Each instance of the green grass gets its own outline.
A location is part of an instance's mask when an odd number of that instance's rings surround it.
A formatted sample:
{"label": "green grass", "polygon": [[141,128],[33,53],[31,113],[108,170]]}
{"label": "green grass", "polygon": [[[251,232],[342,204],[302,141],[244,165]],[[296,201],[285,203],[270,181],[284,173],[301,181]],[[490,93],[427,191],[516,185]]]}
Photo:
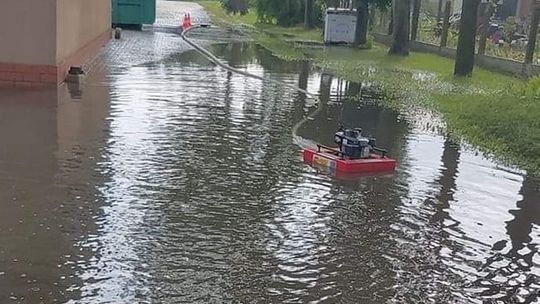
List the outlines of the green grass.
{"label": "green grass", "polygon": [[436,104],[445,117],[452,132],[456,135],[465,137],[472,144],[483,148],[502,158],[519,164],[524,168],[529,169],[536,173],[540,173],[540,121],[537,117],[540,113],[540,96],[529,97],[519,96],[519,86],[499,95],[487,95],[483,96],[471,95],[435,96]]}

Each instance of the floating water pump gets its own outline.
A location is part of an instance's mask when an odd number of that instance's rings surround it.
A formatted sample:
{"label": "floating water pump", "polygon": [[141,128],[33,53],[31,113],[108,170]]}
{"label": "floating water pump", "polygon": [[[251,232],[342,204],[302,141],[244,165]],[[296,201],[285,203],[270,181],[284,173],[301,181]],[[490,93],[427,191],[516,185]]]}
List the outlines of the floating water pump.
{"label": "floating water pump", "polygon": [[364,137],[360,128],[346,129],[341,126],[334,136],[334,140],[338,147],[329,147],[318,144],[316,149],[308,148],[304,149],[303,154],[303,158],[304,162],[332,175],[338,174],[368,174],[379,173],[383,174],[393,172],[396,167],[396,160],[387,157],[387,151],[383,149],[376,147],[376,140],[372,138]]}

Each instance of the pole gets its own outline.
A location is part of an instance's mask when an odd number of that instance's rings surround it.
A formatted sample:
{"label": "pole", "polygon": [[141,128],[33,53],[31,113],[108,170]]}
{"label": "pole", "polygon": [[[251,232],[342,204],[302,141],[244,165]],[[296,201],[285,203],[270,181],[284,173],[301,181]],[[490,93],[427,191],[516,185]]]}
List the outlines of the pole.
{"label": "pole", "polygon": [[486,50],[487,37],[488,35],[491,17],[493,14],[496,6],[491,3],[487,3],[487,7],[484,9],[483,14],[482,26],[479,39],[478,53],[476,54],[480,55],[484,55]]}
{"label": "pole", "polygon": [[437,22],[440,22],[443,16],[443,4],[445,0],[439,0],[438,3],[437,18]]}
{"label": "pole", "polygon": [[412,21],[411,36],[411,40],[416,42],[419,23],[419,19],[421,4],[421,0],[414,0],[413,5]]}
{"label": "pole", "polygon": [[533,12],[531,20],[531,26],[528,38],[528,42],[527,47],[524,64],[532,64],[534,57],[534,55],[536,44],[538,29],[538,24],[540,20],[539,4],[536,0],[533,5]]}
{"label": "pole", "polygon": [[388,27],[388,32],[387,30],[388,35],[392,35],[393,34],[394,24],[394,10],[395,2],[397,0],[394,0],[393,2],[392,0],[392,5],[390,9],[390,19]]}
{"label": "pole", "polygon": [[443,26],[441,36],[440,48],[443,48],[447,46],[448,38],[448,33],[450,25],[449,21],[451,12],[451,4],[452,4],[450,0],[447,0],[445,6],[443,22]]}

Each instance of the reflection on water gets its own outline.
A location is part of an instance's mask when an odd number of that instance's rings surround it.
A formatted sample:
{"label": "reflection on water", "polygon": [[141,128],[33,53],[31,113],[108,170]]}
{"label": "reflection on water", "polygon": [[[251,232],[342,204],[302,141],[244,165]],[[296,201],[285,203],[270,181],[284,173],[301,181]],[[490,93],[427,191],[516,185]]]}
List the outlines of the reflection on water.
{"label": "reflection on water", "polygon": [[131,66],[112,66],[108,72],[100,65],[72,100],[68,90],[26,92],[0,91],[0,117],[2,144],[0,151],[0,220],[0,301],[96,303],[257,303],[262,302],[369,303],[536,303],[540,286],[540,185],[533,176],[497,165],[471,149],[461,147],[431,127],[432,116],[401,115],[378,104],[386,95],[371,83],[348,83],[302,62],[291,64],[279,60],[252,44],[224,44],[212,46],[212,51],[233,66],[305,88],[321,96],[323,110],[299,129],[300,136],[330,145],[333,132],[341,125],[361,127],[400,161],[396,174],[341,181],[321,174],[301,163],[299,148],[292,144],[291,128],[319,103],[275,84],[224,72],[192,52],[172,54]]}
{"label": "reflection on water", "polygon": [[[83,284],[79,276],[81,270],[94,253],[78,245],[96,232],[96,221],[101,203],[95,196],[95,187],[102,182],[95,166],[100,160],[107,130],[106,118],[109,112],[109,92],[107,86],[100,84],[87,86],[80,102],[73,102],[66,86],[58,90],[45,89],[24,91],[9,89],[0,89],[0,137],[2,141],[0,148],[0,200],[2,210],[0,216],[0,303],[46,303],[61,302],[80,297],[77,288]],[[96,68],[90,81],[96,83],[104,80],[105,73],[104,69]]]}

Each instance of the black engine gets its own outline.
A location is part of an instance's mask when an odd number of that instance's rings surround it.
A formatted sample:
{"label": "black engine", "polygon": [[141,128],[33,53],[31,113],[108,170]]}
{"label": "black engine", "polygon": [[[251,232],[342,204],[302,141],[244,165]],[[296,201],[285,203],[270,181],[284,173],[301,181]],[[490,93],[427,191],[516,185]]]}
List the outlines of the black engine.
{"label": "black engine", "polygon": [[376,140],[372,138],[367,138],[362,135],[362,130],[358,128],[352,129],[346,129],[342,127],[335,133],[335,142],[339,145],[339,149],[342,156],[347,157],[351,159],[363,159],[370,158],[372,152],[376,146]]}

